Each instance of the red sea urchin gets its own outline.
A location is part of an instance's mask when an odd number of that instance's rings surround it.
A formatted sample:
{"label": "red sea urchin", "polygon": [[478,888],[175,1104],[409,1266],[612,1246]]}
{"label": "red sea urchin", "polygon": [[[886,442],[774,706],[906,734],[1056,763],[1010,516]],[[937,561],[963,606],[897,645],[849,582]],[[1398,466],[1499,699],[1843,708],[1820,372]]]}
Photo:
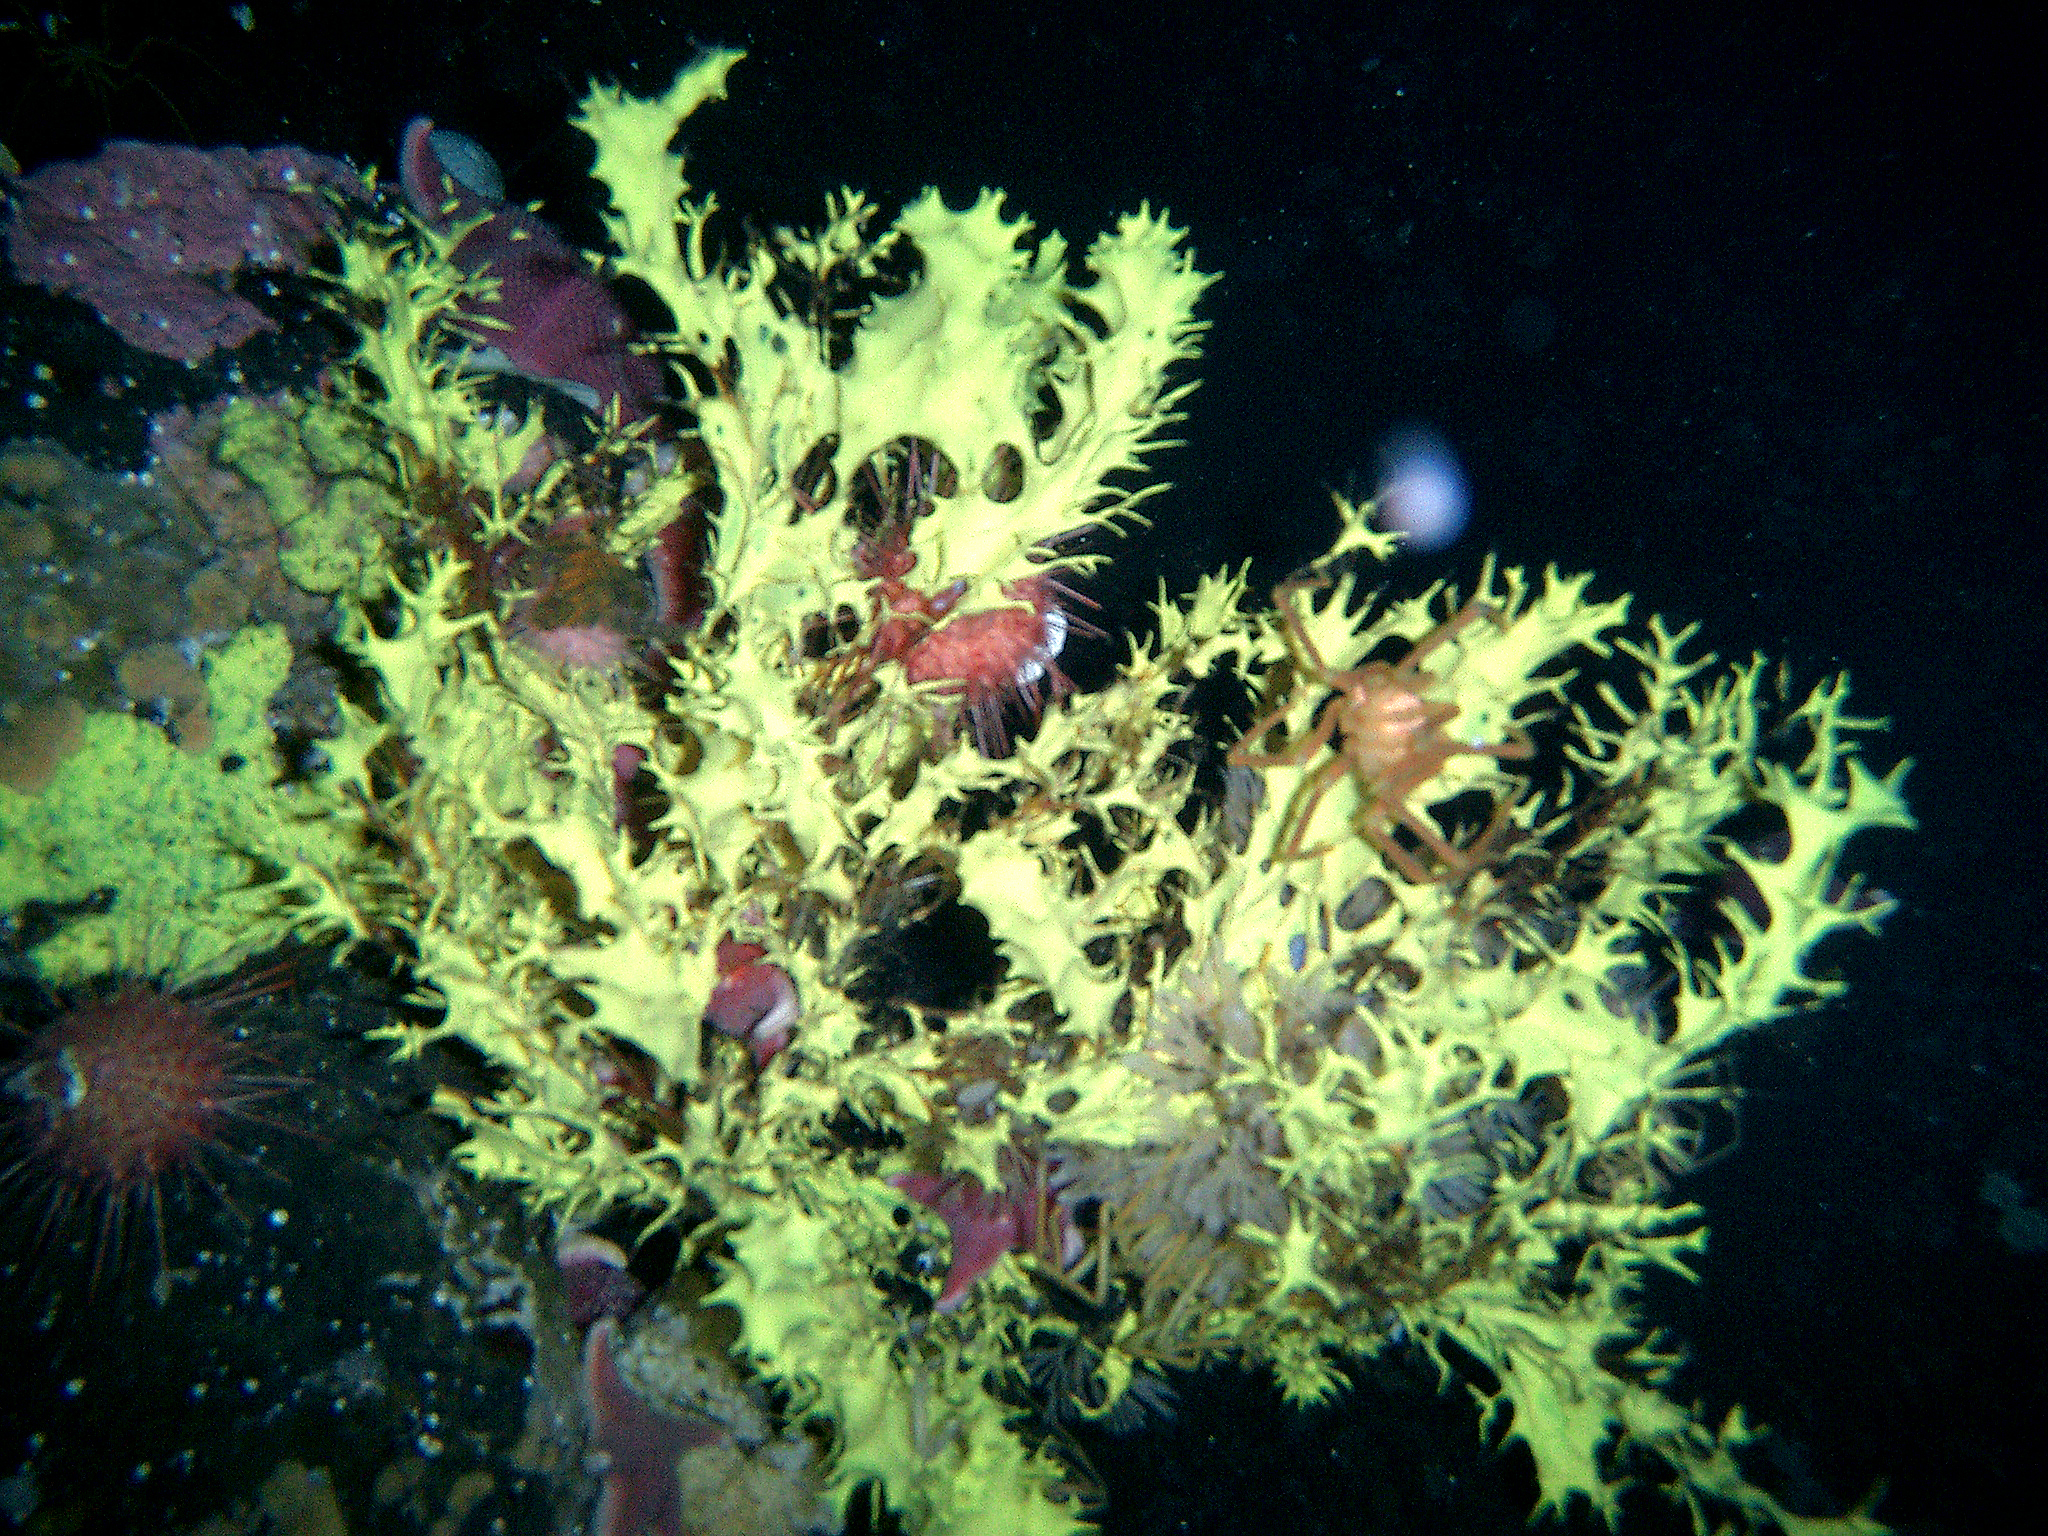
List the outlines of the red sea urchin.
{"label": "red sea urchin", "polygon": [[1035,719],[1046,703],[1060,698],[1072,688],[1056,662],[1070,630],[1099,634],[1060,606],[1060,597],[1078,601],[1077,594],[1046,577],[1033,577],[1007,584],[1003,590],[1010,605],[952,618],[922,633],[902,654],[905,676],[912,684],[937,684],[940,694],[957,694],[977,748],[986,756],[1001,756],[1007,749],[1006,713],[1013,704],[1027,720]]}
{"label": "red sea urchin", "polygon": [[166,1176],[196,1176],[212,1185],[204,1163],[220,1147],[231,1121],[287,1085],[282,1078],[250,1072],[256,1053],[218,1022],[218,1013],[272,987],[262,975],[202,995],[186,996],[144,981],[126,980],[105,995],[74,1001],[28,1040],[0,1083],[0,1140],[7,1160],[0,1179],[25,1209],[41,1208],[37,1248],[47,1250],[81,1214],[97,1210],[91,1272],[95,1285],[110,1259],[121,1252],[131,1212],[148,1216],[163,1268],[162,1185]]}
{"label": "red sea urchin", "polygon": [[[1105,633],[1074,613],[1075,605],[1095,606],[1051,571],[1022,576],[970,597],[971,581],[963,576],[936,590],[912,584],[920,556],[911,548],[913,528],[959,488],[958,470],[942,451],[923,439],[898,438],[871,455],[856,478],[849,518],[861,531],[851,555],[856,574],[876,581],[877,628],[870,643],[844,674],[863,684],[876,668],[894,661],[910,684],[926,688],[948,735],[962,723],[983,756],[1000,757],[1009,751],[1009,718],[1014,712],[1028,727],[1049,704],[1073,690],[1057,661],[1070,636],[1104,637]],[[1041,541],[1039,559],[1080,535],[1077,530]],[[814,510],[830,498],[830,492],[799,498],[805,510]],[[827,439],[812,451],[814,458],[837,439]]]}

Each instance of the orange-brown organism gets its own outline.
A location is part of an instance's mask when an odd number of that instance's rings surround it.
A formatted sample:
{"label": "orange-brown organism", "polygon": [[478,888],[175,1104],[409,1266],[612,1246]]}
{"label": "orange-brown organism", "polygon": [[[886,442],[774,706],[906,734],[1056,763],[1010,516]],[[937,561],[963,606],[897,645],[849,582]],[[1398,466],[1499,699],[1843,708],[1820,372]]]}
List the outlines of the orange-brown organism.
{"label": "orange-brown organism", "polygon": [[[1289,579],[1275,588],[1273,598],[1298,672],[1331,692],[1308,731],[1270,752],[1257,746],[1284,718],[1293,701],[1283,700],[1258,719],[1228,754],[1228,763],[1241,768],[1301,767],[1329,745],[1334,753],[1298,786],[1274,842],[1276,860],[1285,862],[1322,852],[1301,846],[1321,799],[1348,773],[1354,778],[1362,805],[1354,825],[1404,877],[1418,884],[1468,875],[1483,859],[1506,814],[1505,804],[1485,834],[1463,848],[1454,843],[1408,798],[1460,753],[1523,760],[1533,748],[1518,727],[1506,741],[1488,744],[1459,741],[1444,732],[1458,707],[1426,696],[1431,680],[1419,667],[1423,659],[1474,622],[1492,615],[1492,607],[1475,598],[1417,641],[1397,663],[1371,662],[1343,671],[1334,670],[1320,654],[1292,602],[1297,594],[1329,584],[1326,577]],[[1404,830],[1418,847],[1412,849],[1396,835]]]}

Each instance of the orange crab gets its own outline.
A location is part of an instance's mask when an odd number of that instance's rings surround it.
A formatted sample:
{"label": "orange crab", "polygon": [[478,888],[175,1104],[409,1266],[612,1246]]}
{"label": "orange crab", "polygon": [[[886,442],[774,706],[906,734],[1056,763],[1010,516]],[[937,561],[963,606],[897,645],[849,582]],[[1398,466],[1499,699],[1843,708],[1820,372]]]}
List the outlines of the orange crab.
{"label": "orange crab", "polygon": [[1321,854],[1330,844],[1304,850],[1302,844],[1322,798],[1349,773],[1362,801],[1353,824],[1401,875],[1417,885],[1466,877],[1485,860],[1506,817],[1505,801],[1485,833],[1464,847],[1452,842],[1409,798],[1457,755],[1482,755],[1504,760],[1526,759],[1534,749],[1525,733],[1512,725],[1509,739],[1493,744],[1459,741],[1444,732],[1458,706],[1426,696],[1432,679],[1419,668],[1424,658],[1495,609],[1476,597],[1416,642],[1397,663],[1371,662],[1344,671],[1333,670],[1317,649],[1292,601],[1297,594],[1329,585],[1327,576],[1282,581],[1272,594],[1297,670],[1331,693],[1308,731],[1270,752],[1257,746],[1285,717],[1293,702],[1285,699],[1255,721],[1226,757],[1237,768],[1301,767],[1330,744],[1335,753],[1297,787],[1275,842],[1275,859],[1282,863]]}

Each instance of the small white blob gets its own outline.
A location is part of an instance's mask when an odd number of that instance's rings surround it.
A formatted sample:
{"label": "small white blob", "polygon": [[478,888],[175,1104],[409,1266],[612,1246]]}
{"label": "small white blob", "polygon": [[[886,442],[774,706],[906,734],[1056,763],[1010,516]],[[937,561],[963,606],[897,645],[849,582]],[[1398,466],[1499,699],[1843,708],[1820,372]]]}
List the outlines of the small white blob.
{"label": "small white blob", "polygon": [[1404,534],[1409,547],[1425,551],[1440,550],[1454,541],[1465,527],[1470,507],[1465,476],[1454,454],[1443,440],[1427,430],[1408,429],[1388,437],[1380,451],[1381,473],[1377,497],[1381,525]]}

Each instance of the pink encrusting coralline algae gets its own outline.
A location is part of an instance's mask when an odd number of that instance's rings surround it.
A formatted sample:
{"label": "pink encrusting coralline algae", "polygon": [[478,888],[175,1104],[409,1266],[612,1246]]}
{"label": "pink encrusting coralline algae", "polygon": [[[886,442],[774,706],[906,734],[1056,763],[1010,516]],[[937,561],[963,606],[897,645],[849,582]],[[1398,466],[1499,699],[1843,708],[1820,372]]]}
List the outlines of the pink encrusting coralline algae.
{"label": "pink encrusting coralline algae", "polygon": [[336,198],[367,200],[365,183],[345,162],[287,145],[252,151],[237,145],[211,149],[116,140],[90,160],[54,162],[9,184],[14,207],[4,231],[15,276],[88,303],[129,345],[163,356],[195,364],[219,348],[233,348],[274,323],[229,286],[234,273],[249,269],[302,271],[338,220]]}

